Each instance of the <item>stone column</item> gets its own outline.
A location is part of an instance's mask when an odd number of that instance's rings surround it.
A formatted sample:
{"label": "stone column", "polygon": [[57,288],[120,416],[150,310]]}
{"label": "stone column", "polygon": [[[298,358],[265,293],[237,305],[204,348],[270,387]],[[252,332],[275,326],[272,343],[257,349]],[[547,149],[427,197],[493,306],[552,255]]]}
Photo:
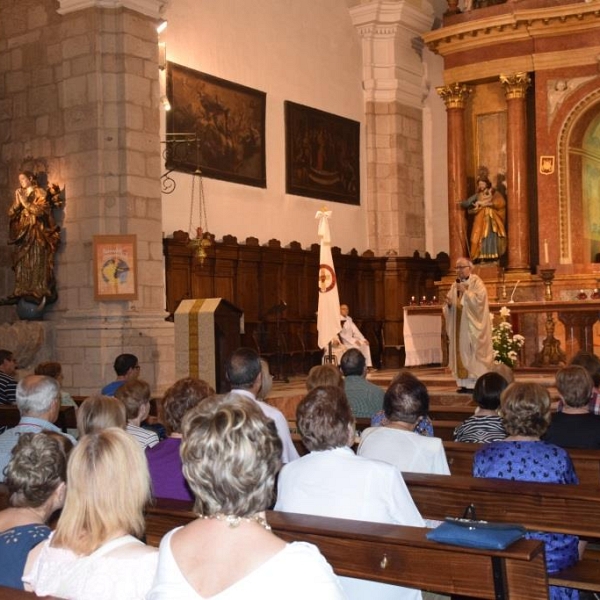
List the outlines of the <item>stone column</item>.
{"label": "stone column", "polygon": [[465,211],[460,205],[460,201],[465,199],[467,193],[465,121],[465,102],[471,91],[465,84],[455,83],[447,86],[436,88],[438,93],[443,100],[447,108],[448,184],[448,214],[450,238],[450,263],[452,267],[456,260],[462,256],[469,256],[466,218]]}
{"label": "stone column", "polygon": [[434,15],[429,4],[395,0],[375,0],[363,2],[349,11],[362,41],[363,57],[363,82],[366,106],[367,172],[367,199],[369,246],[378,255],[391,254],[412,255],[415,250],[425,251],[425,218],[422,119],[422,107],[426,92],[424,88],[424,72],[421,57],[421,34],[430,30]]}
{"label": "stone column", "polygon": [[[46,311],[47,330],[44,352],[62,363],[66,389],[75,395],[96,392],[115,376],[112,366],[115,356],[128,351],[139,356],[142,376],[156,392],[171,384],[174,378],[173,323],[166,323],[161,222],[158,38],[156,27],[164,0],[39,0],[8,5],[1,17],[12,26],[3,33],[6,58],[2,64],[5,92],[0,113],[6,131],[0,142],[0,189],[3,198],[11,198],[17,185],[17,173],[24,163],[44,166],[50,180],[65,188],[65,203],[61,223],[61,243],[56,262],[58,301]],[[94,299],[93,235],[135,234],[137,241],[138,273],[137,300],[109,302]]]}
{"label": "stone column", "polygon": [[527,143],[526,93],[531,83],[529,75],[523,71],[509,75],[500,75],[500,80],[504,88],[507,102],[507,172],[508,270],[528,271],[530,264],[530,249],[529,226],[530,220],[528,200]]}

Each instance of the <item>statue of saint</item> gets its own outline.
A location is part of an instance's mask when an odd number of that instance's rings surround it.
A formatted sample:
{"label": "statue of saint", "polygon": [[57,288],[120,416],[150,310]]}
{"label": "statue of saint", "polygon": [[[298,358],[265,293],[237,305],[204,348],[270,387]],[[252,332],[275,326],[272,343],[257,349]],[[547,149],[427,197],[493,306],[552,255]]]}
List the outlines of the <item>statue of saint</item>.
{"label": "statue of saint", "polygon": [[463,208],[467,208],[469,214],[474,215],[473,220],[470,241],[470,260],[490,261],[497,260],[506,252],[507,243],[505,222],[506,216],[506,201],[502,194],[494,189],[489,179],[485,175],[477,178],[477,192],[473,195],[460,203]]}
{"label": "statue of saint", "polygon": [[21,298],[27,301],[38,303],[42,302],[51,303],[57,299],[56,285],[54,271],[54,257],[60,241],[60,227],[56,224],[53,214],[53,209],[62,206],[59,187],[53,183],[47,190],[40,188],[33,173],[29,171],[24,171],[19,174],[19,187],[15,193],[15,199],[8,212],[9,220],[9,244],[14,245],[13,268],[15,275],[15,286],[13,294],[3,301],[3,303],[15,303]]}

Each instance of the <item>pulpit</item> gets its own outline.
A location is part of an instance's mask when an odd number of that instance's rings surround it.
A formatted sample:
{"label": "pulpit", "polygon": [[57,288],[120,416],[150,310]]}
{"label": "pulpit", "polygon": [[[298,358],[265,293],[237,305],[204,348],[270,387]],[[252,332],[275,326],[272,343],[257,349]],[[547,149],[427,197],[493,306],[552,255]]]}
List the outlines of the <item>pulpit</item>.
{"label": "pulpit", "polygon": [[217,392],[222,393],[229,389],[225,374],[226,361],[233,351],[240,347],[244,324],[243,311],[222,298],[182,300],[174,313],[175,331],[175,369],[177,378],[194,377],[207,381]]}

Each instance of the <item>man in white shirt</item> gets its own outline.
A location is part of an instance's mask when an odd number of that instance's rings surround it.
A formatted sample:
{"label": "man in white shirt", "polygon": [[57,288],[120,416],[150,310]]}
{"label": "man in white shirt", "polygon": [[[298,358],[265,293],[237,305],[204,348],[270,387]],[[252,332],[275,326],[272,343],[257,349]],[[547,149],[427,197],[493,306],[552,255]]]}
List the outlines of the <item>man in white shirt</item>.
{"label": "man in white shirt", "polygon": [[[337,387],[316,387],[302,400],[297,409],[297,420],[304,445],[310,450],[309,454],[284,467],[280,473],[278,484],[278,497],[275,510],[365,521],[423,527],[425,524],[412,499],[399,470],[388,464],[355,455],[349,446],[354,440],[354,421],[351,410],[343,390]],[[354,600],[369,598],[380,600],[396,599],[409,600],[420,599],[422,593],[418,590],[341,576],[340,580],[349,599]]]}
{"label": "man in white shirt", "polygon": [[262,401],[257,400],[256,396],[260,389],[262,384],[261,364],[259,355],[252,348],[239,348],[230,357],[226,366],[226,375],[233,393],[242,395],[256,402],[266,416],[274,421],[283,445],[282,460],[284,465],[300,457],[292,441],[287,420],[278,409]]}

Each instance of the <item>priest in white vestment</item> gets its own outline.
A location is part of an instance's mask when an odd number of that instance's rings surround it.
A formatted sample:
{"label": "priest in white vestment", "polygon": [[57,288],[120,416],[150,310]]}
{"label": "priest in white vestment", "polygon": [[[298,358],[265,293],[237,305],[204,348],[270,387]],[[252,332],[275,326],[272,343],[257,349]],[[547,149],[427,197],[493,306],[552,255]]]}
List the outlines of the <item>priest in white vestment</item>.
{"label": "priest in white vestment", "polygon": [[493,364],[492,327],[490,316],[487,291],[483,280],[472,272],[473,264],[468,258],[462,257],[456,261],[457,278],[451,287],[446,298],[446,303],[443,307],[449,341],[449,367],[461,390],[472,390],[478,377],[489,371]]}

